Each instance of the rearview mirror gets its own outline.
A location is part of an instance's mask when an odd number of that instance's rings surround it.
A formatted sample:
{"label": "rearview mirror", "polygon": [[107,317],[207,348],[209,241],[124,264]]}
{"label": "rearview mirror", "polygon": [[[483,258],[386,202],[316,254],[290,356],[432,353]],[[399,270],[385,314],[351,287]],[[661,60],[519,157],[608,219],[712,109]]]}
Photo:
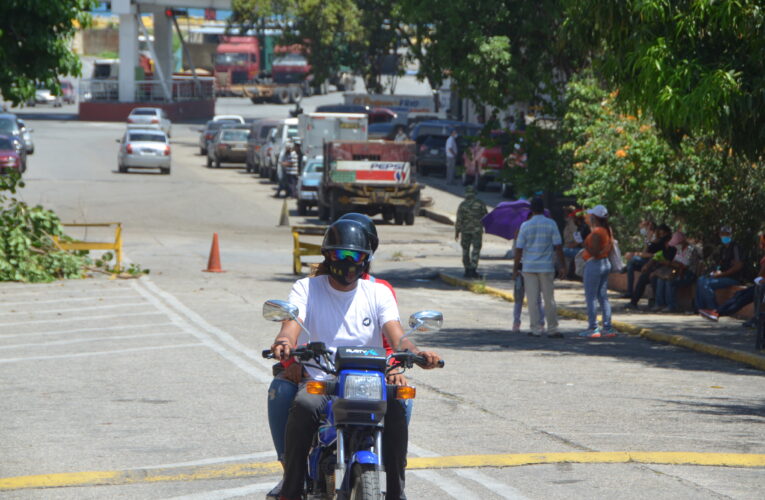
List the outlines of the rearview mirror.
{"label": "rearview mirror", "polygon": [[299,312],[298,307],[288,302],[280,300],[267,300],[263,306],[263,317],[267,320],[276,322],[280,322],[290,320],[297,320]]}
{"label": "rearview mirror", "polygon": [[426,310],[412,314],[409,319],[409,325],[414,331],[421,332],[439,331],[443,323],[443,315],[440,311]]}

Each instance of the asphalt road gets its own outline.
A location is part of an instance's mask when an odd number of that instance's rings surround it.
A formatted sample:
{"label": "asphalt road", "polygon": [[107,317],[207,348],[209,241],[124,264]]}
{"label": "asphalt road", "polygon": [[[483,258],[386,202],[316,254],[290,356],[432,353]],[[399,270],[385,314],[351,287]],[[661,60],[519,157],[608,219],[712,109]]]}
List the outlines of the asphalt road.
{"label": "asphalt road", "polygon": [[[23,200],[55,209],[64,221],[124,223],[125,250],[130,261],[152,271],[142,280],[110,280],[105,277],[38,285],[1,283],[0,292],[0,487],[4,498],[89,499],[260,498],[279,477],[264,464],[274,460],[265,412],[270,365],[259,358],[260,350],[270,345],[277,328],[260,317],[261,304],[268,298],[285,298],[292,282],[290,231],[277,225],[283,201],[272,198],[273,186],[237,168],[207,169],[197,147],[195,125],[173,125],[173,174],[116,173],[116,153],[123,125],[31,118],[37,149],[30,159]],[[722,360],[625,336],[601,342],[528,337],[510,334],[511,303],[447,287],[433,276],[437,270],[460,268],[459,248],[453,239],[453,228],[419,217],[413,227],[380,225],[382,245],[374,264],[376,273],[396,286],[402,318],[419,309],[441,309],[446,317],[443,331],[415,336],[417,343],[439,352],[448,362],[444,370],[409,372],[418,392],[410,433],[411,465],[407,490],[409,499],[729,498],[760,499],[765,486],[763,470],[765,395],[762,373]],[[242,99],[220,101],[217,112],[259,116],[285,116],[287,107],[253,105]],[[219,232],[223,274],[204,273],[213,232]],[[507,244],[489,239],[485,256],[500,259]],[[336,94],[308,99],[302,107],[340,100]],[[571,334],[585,327],[578,321],[562,320],[562,331]],[[595,455],[591,452],[646,452],[645,460],[624,455]],[[33,112],[44,118],[66,118],[67,106],[49,116],[39,107]],[[97,239],[109,236],[93,230],[72,236]],[[292,211],[290,223],[317,222],[314,217],[300,218]],[[169,480],[148,480],[161,469]],[[238,475],[241,464],[251,464],[250,474]],[[519,464],[545,464],[498,467],[512,458]],[[482,455],[482,466],[463,455]]]}

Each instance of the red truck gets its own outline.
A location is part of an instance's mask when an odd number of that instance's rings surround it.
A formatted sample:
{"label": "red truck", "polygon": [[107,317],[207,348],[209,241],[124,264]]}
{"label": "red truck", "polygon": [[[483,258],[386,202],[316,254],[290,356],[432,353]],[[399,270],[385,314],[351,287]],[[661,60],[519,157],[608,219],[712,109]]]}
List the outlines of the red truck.
{"label": "red truck", "polygon": [[[464,169],[463,180],[464,184],[474,184],[478,190],[485,190],[489,182],[499,179],[500,173],[504,168],[518,166],[525,166],[527,157],[525,153],[523,131],[517,131],[493,130],[488,140],[480,140],[471,145],[464,153]],[[503,196],[508,197],[512,196],[512,186],[504,182],[501,187]]]}

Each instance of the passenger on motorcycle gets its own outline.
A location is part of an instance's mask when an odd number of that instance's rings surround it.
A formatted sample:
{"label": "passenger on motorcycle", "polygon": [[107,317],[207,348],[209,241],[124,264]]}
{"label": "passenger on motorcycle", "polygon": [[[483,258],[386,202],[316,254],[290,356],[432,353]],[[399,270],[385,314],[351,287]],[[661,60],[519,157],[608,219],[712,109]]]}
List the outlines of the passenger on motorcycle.
{"label": "passenger on motorcycle", "polygon": [[[284,438],[288,413],[304,375],[302,365],[293,357],[274,366],[274,378],[270,385],[268,393],[268,409],[269,425],[277,457],[280,463],[284,466]],[[341,216],[339,220],[353,220],[361,224],[370,240],[371,252],[366,260],[361,279],[368,280],[381,284],[389,288],[395,300],[396,296],[395,291],[388,281],[374,277],[370,273],[371,262],[379,244],[379,237],[373,220],[368,215],[352,212]],[[404,373],[393,373],[387,376],[387,384],[404,386],[408,384]],[[405,406],[407,426],[411,417],[413,399],[399,400]],[[267,498],[278,499],[280,495],[283,481],[280,481],[273,489],[268,492]],[[316,276],[330,273],[325,266],[321,266],[311,276]],[[383,345],[388,355],[394,352],[383,335]]]}
{"label": "passenger on motorcycle", "polygon": [[[293,286],[288,300],[300,309],[299,317],[313,334],[312,341],[324,342],[329,348],[344,346],[382,347],[384,335],[396,350],[407,349],[423,356],[427,361],[426,369],[436,368],[440,358],[436,353],[419,350],[411,339],[404,338],[396,303],[390,289],[380,283],[360,279],[366,268],[372,251],[372,243],[362,224],[353,220],[338,220],[327,229],[322,246],[322,253],[325,259],[321,266],[329,273],[298,280]],[[297,500],[302,496],[308,451],[328,400],[328,396],[308,395],[302,382],[288,416],[285,449],[285,476],[280,498],[287,500]],[[387,474],[386,498],[399,500],[403,496],[408,435],[403,404],[390,404],[386,413],[383,435],[383,460]],[[276,359],[286,360],[297,345],[306,341],[297,322],[285,321],[271,348]],[[308,367],[304,379],[323,379],[328,376],[319,369]]]}

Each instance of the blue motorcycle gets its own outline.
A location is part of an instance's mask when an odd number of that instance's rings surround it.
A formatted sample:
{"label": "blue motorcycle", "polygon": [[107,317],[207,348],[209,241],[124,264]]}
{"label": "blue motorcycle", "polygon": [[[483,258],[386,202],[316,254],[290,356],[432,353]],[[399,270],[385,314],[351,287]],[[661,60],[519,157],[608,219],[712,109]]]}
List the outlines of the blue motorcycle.
{"label": "blue motorcycle", "polygon": [[[293,350],[293,355],[305,365],[320,369],[335,378],[324,381],[312,380],[306,383],[307,393],[331,396],[309,453],[304,489],[306,500],[383,500],[385,493],[385,473],[382,456],[382,434],[388,400],[415,398],[415,387],[386,385],[386,374],[402,372],[416,364],[425,365],[425,359],[408,351],[395,352],[387,357],[383,347],[338,347],[334,354],[321,342],[310,342]],[[263,316],[270,321],[296,320],[310,340],[311,335],[299,319],[297,307],[285,301],[271,300],[264,303]],[[409,320],[410,329],[405,336],[415,332],[437,331],[443,323],[443,315],[436,311],[422,311],[412,315]],[[271,350],[263,350],[263,358],[273,358]],[[395,360],[397,364],[390,364],[389,360]],[[438,367],[445,366],[442,360]]]}

